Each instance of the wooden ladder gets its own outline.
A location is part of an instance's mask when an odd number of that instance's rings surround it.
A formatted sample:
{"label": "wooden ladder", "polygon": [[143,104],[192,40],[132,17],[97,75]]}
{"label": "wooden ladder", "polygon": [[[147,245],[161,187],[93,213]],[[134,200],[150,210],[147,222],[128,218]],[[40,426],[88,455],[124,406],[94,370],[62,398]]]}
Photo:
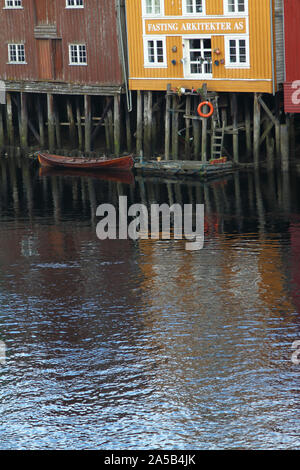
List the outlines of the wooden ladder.
{"label": "wooden ladder", "polygon": [[221,127],[219,114],[218,101],[217,97],[213,102],[214,108],[214,112],[212,116],[212,128],[211,151],[211,159],[222,158],[224,140],[225,128],[225,122],[223,122]]}

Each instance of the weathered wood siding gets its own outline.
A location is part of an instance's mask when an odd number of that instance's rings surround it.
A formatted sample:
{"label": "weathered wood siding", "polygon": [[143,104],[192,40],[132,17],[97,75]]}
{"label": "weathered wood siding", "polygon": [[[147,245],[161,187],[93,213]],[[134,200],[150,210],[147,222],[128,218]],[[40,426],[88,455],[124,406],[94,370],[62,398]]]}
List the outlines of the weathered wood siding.
{"label": "weathered wood siding", "polygon": [[[84,8],[66,8],[66,0],[23,0],[23,9],[4,9],[5,0],[0,0],[0,79],[12,81],[30,81],[57,80],[71,84],[114,86],[123,84],[122,64],[121,60],[117,16],[117,2],[113,0],[84,0]],[[87,65],[69,65],[69,47],[71,43],[86,45],[87,55]],[[25,44],[26,64],[8,64],[8,43],[21,43]]]}

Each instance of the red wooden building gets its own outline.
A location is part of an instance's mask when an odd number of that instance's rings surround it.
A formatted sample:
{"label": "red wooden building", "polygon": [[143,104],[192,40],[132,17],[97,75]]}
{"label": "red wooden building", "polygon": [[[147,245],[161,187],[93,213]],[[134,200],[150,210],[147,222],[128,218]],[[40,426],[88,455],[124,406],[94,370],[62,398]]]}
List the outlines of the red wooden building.
{"label": "red wooden building", "polygon": [[[51,143],[53,145],[53,130],[48,127],[60,118],[51,115],[55,112],[55,100],[58,95],[69,95],[71,104],[67,110],[70,126],[76,127],[76,117],[75,100],[70,95],[84,96],[84,107],[86,130],[86,150],[90,148],[90,128],[93,124],[90,114],[93,107],[92,96],[98,96],[97,106],[104,109],[108,108],[106,97],[99,106],[99,97],[111,96],[111,101],[117,106],[126,81],[124,11],[124,2],[109,0],[0,0],[0,77],[5,83],[8,101],[8,121],[12,119],[10,115],[18,100],[22,114],[26,119],[28,102],[32,100],[32,93],[47,96],[48,128]],[[27,130],[24,128],[25,136],[21,133],[25,143]],[[79,112],[84,110],[82,101]],[[19,98],[15,93],[23,93]],[[32,131],[33,122],[28,129]],[[8,130],[12,123],[8,122]],[[38,134],[37,128],[33,134]]]}
{"label": "red wooden building", "polygon": [[284,85],[285,107],[285,113],[300,113],[300,65],[299,56],[300,34],[300,0],[284,0],[284,14],[285,36],[284,40],[285,44],[285,81]]}

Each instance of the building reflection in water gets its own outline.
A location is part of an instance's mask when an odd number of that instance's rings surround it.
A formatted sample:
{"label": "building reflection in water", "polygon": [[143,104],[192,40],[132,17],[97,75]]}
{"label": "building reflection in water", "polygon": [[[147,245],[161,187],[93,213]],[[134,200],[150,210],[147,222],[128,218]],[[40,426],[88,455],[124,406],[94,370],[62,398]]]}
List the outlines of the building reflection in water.
{"label": "building reflection in water", "polygon": [[[0,238],[1,290],[8,310],[11,301],[17,320],[15,333],[10,333],[9,321],[5,338],[9,347],[20,335],[23,344],[34,344],[33,337],[38,334],[39,342],[45,349],[45,362],[49,361],[79,345],[81,349],[76,379],[80,377],[89,389],[94,407],[101,401],[102,412],[117,410],[123,395],[140,417],[134,407],[143,392],[144,407],[151,406],[155,425],[164,427],[163,413],[171,407],[168,427],[174,418],[174,432],[178,439],[180,432],[176,427],[192,425],[189,434],[196,442],[200,432],[222,433],[214,428],[221,422],[227,430],[232,417],[248,420],[256,406],[258,415],[276,409],[276,400],[280,401],[279,372],[287,371],[288,356],[287,345],[297,338],[299,331],[300,198],[297,174],[241,172],[213,181],[179,181],[173,179],[118,177],[40,171],[32,160],[9,157],[0,160]],[[117,206],[120,195],[128,196],[128,203],[205,203],[205,245],[203,250],[192,252],[185,251],[185,240],[97,240],[95,228],[97,223],[96,208],[100,203],[111,202]],[[262,373],[270,367],[268,387],[263,381]],[[57,371],[49,365],[45,376],[54,378]],[[68,399],[73,407],[81,401],[76,394]],[[122,409],[116,412],[123,418],[134,412]],[[279,402],[289,415],[292,409],[290,401],[285,405]],[[84,366],[82,361],[89,350],[94,352]],[[238,425],[231,438],[238,440],[240,430]],[[72,357],[64,372],[74,366]],[[293,378],[288,390],[297,386]],[[34,367],[33,359],[29,357],[27,361]],[[99,379],[105,375],[105,384]],[[90,377],[85,368],[93,372]]]}

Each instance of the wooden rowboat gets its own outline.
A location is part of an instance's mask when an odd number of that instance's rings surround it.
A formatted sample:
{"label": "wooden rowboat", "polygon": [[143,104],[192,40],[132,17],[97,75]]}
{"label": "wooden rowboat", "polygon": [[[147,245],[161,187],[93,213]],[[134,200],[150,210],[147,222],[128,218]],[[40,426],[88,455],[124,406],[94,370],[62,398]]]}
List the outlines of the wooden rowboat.
{"label": "wooden rowboat", "polygon": [[93,158],[75,157],[54,155],[43,153],[38,152],[38,160],[41,166],[46,167],[77,169],[98,170],[128,170],[132,168],[134,163],[132,155],[128,155],[116,158],[108,158],[104,157],[98,158]]}

